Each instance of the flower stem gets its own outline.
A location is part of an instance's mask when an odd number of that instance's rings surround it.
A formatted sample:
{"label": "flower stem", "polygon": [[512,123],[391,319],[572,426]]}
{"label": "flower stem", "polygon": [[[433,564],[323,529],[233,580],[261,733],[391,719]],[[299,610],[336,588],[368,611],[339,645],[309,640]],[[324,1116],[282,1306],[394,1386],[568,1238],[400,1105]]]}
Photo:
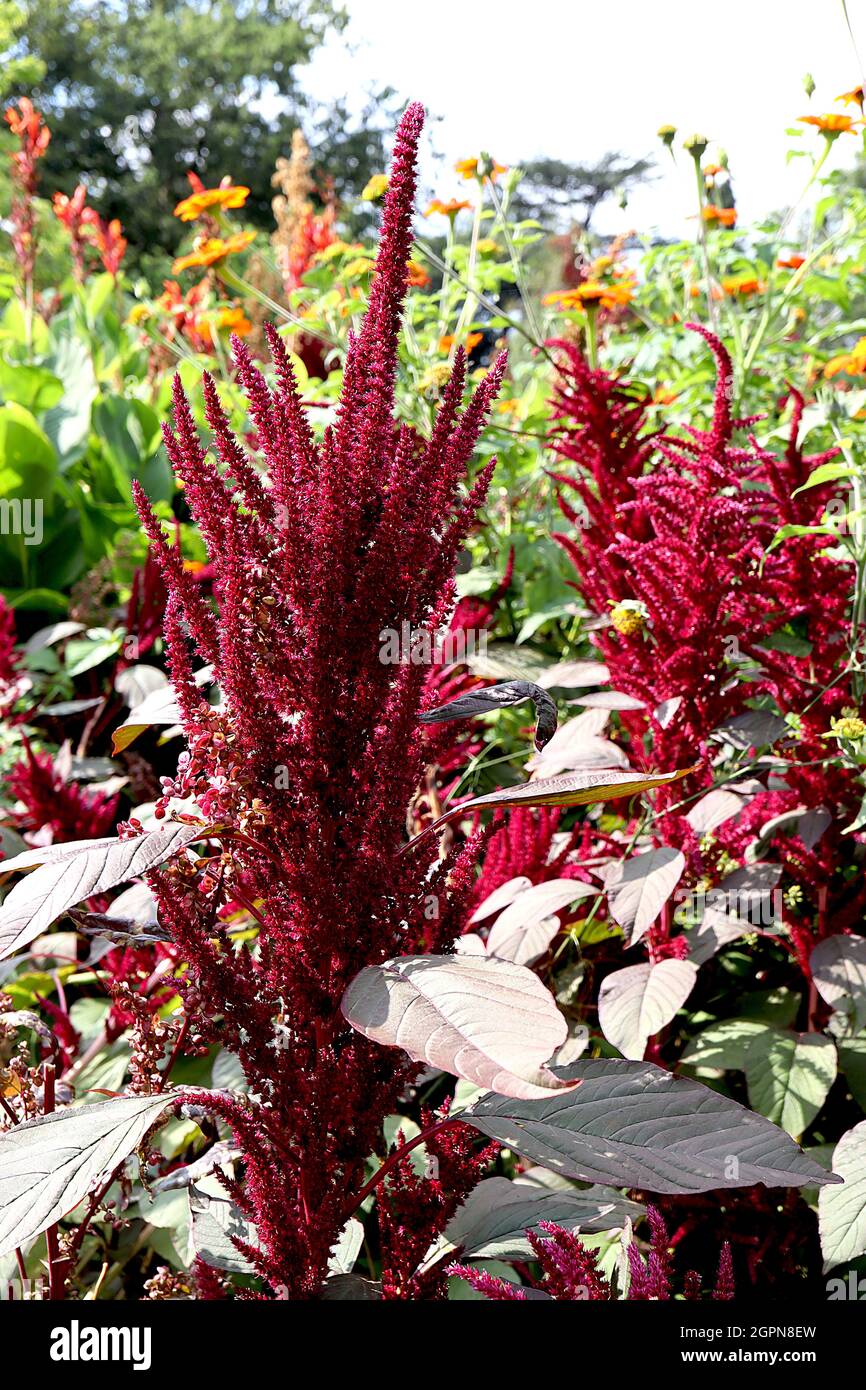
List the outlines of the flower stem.
{"label": "flower stem", "polygon": [[344,1216],[345,1221],[356,1211],[369,1193],[373,1191],[394,1167],[413,1149],[449,1126],[461,1122],[459,1115],[440,1121],[424,1130],[388,1157],[354,1197],[350,1198]]}

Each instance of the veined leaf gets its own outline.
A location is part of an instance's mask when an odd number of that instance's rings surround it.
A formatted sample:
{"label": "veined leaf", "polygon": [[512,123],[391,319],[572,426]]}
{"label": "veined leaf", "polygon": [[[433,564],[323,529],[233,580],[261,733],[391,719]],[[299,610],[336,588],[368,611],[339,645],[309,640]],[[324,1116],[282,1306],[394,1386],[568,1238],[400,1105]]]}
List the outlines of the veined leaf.
{"label": "veined leaf", "polygon": [[97,1104],[70,1108],[21,1123],[0,1135],[0,1255],[22,1246],[74,1208],[82,1200],[98,1178],[118,1167],[135,1149],[177,1093],[166,1093],[157,1096],[110,1099]]}
{"label": "veined leaf", "polygon": [[810,958],[810,966],[815,985],[822,997],[832,1008],[848,1015],[856,1032],[866,1025],[866,938],[841,934],[837,934],[826,938],[815,946]]}
{"label": "veined leaf", "polygon": [[196,1255],[215,1268],[238,1273],[254,1273],[254,1266],[234,1245],[232,1236],[255,1248],[259,1247],[255,1228],[228,1198],[212,1196],[191,1184],[188,1189],[192,1248]]}
{"label": "veined leaf", "polygon": [[843,1180],[842,1186],[823,1189],[819,1195],[818,1209],[820,1238],[825,1271],[866,1254],[866,1119],[845,1133],[834,1150],[833,1167]]}
{"label": "veined leaf", "polygon": [[490,931],[487,942],[487,949],[490,954],[521,964],[528,965],[542,954],[558,930],[559,924],[555,915],[574,901],[587,896],[596,896],[597,890],[591,885],[576,880],[554,879],[531,887],[516,897],[500,914]]}
{"label": "veined leaf", "polygon": [[560,1074],[576,1088],[541,1100],[517,1101],[496,1096],[483,1096],[461,1115],[466,1122],[525,1157],[565,1175],[583,1180],[664,1193],[696,1192],[763,1183],[769,1187],[819,1185],[841,1181],[804,1154],[789,1136],[762,1117],[695,1081],[675,1076],[647,1062],[580,1059]]}
{"label": "veined leaf", "polygon": [[[698,770],[700,763],[669,773],[646,774],[620,771],[578,772],[531,782],[472,798],[448,809],[420,834],[425,835],[432,833],[443,825],[477,810],[492,809],[508,806],[540,806],[544,805],[567,806],[594,804],[630,796],[678,781]],[[417,836],[411,843],[416,843],[422,836]]]}
{"label": "veined leaf", "polygon": [[509,905],[519,895],[532,886],[531,880],[525,876],[519,876],[508,880],[497,888],[478,906],[469,919],[471,924],[482,922]]}
{"label": "veined leaf", "polygon": [[639,1060],[643,1057],[648,1041],[672,1019],[690,994],[697,976],[697,967],[689,961],[670,959],[654,964],[644,963],[624,968],[606,977],[599,992],[598,1003],[599,1023],[605,1037],[627,1058]]}
{"label": "veined leaf", "polygon": [[660,847],[622,861],[612,866],[605,875],[605,889],[612,917],[623,929],[630,944],[637,942],[659,915],[664,905],[673,894],[685,868],[685,857],[681,852],[670,847]]}
{"label": "veined leaf", "polygon": [[149,871],[207,833],[199,826],[171,822],[157,830],[129,840],[100,840],[80,843],[76,851],[43,864],[13,888],[0,908],[0,959],[26,946],[68,909],[84,899],[107,890]]}
{"label": "veined leaf", "polygon": [[750,1103],[759,1112],[794,1136],[802,1134],[819,1112],[837,1074],[837,1058],[833,1040],[822,1034],[771,1030],[753,1041],[745,1053],[745,1071]]}
{"label": "veined leaf", "polygon": [[544,1065],[567,1037],[567,1025],[554,1000],[537,976],[522,966],[489,957],[460,955],[403,957],[363,969],[346,990],[341,1006],[345,1019],[363,1035],[384,1045],[401,1047],[409,1056],[507,1096],[538,1097],[569,1086]]}
{"label": "veined leaf", "polygon": [[502,1177],[493,1177],[480,1182],[457,1211],[434,1249],[438,1255],[450,1248],[460,1250],[462,1257],[469,1259],[523,1259],[532,1257],[532,1248],[526,1237],[527,1228],[537,1230],[539,1221],[552,1221],[568,1229],[578,1229],[584,1233],[613,1230],[641,1217],[644,1210],[640,1204],[626,1199],[618,1191],[596,1186],[583,1190],[569,1186],[559,1189],[547,1189],[518,1184]]}

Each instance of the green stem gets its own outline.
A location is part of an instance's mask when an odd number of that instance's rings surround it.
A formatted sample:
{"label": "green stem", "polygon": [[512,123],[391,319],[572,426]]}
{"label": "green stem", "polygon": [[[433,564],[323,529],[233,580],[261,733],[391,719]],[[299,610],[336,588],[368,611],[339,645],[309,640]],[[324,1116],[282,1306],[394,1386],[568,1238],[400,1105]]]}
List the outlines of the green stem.
{"label": "green stem", "polygon": [[718,334],[718,319],[716,305],[713,296],[713,287],[707,234],[704,216],[705,203],[704,192],[704,180],[701,164],[701,157],[695,154],[693,160],[696,176],[698,215],[698,238],[701,250],[705,277],[709,321],[713,332]]}

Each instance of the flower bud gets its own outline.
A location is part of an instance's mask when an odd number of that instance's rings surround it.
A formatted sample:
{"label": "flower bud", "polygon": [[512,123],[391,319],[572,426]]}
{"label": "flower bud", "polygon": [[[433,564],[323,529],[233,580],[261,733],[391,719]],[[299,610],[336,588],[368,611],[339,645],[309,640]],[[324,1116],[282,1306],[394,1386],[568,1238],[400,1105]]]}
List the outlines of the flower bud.
{"label": "flower bud", "polygon": [[703,134],[693,133],[683,143],[683,148],[697,161],[702,158],[706,150],[708,143],[707,139]]}

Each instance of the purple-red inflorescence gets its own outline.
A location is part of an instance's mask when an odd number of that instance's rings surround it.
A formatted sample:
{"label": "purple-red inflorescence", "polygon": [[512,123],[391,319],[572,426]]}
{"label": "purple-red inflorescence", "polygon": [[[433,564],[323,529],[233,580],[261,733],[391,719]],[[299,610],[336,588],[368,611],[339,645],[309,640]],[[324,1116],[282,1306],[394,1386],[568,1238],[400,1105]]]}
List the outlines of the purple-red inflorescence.
{"label": "purple-red inflorescence", "polygon": [[[249,1257],[272,1292],[283,1285],[291,1297],[314,1297],[322,1286],[330,1251],[363,1181],[365,1160],[382,1146],[382,1124],[417,1069],[401,1053],[372,1044],[346,1025],[339,1010],[342,993],[360,968],[395,955],[447,948],[459,931],[471,887],[477,836],[439,860],[435,841],[403,856],[407,810],[425,764],[418,712],[431,701],[424,664],[383,660],[383,632],[441,631],[453,612],[455,559],[489,485],[492,463],[466,483],[473,448],[506,367],[501,356],[463,408],[466,363],[460,352],[429,440],[394,422],[398,331],[411,245],[416,152],[424,112],[416,103],[407,109],[398,130],[368,313],[348,350],[336,423],[315,439],[302,407],[289,356],[276,329],[267,330],[276,379],[270,386],[239,339],[233,345],[237,376],[247,398],[257,451],[250,453],[232,432],[215,382],[204,377],[204,403],[212,443],[204,446],[179,380],[174,389],[174,429],[165,429],[166,448],[209,552],[215,602],[212,606],[168,543],[140,488],[135,498],[169,592],[163,631],[187,742],[176,779],[165,782],[162,814],[173,797],[191,798],[220,833],[226,851],[206,864],[182,861],[151,876],[163,921],[188,966],[184,1000],[198,1038],[218,1042],[240,1057],[253,1100],[203,1100],[231,1126],[244,1155],[244,1176],[232,1193],[257,1228],[259,1246]],[[256,919],[257,949],[232,945],[225,920],[227,904]],[[212,663],[223,706],[209,706],[193,678],[192,642],[201,663]],[[393,1297],[411,1282],[393,1247],[394,1220],[385,1216]],[[428,1235],[448,1206],[432,1201]]]}

